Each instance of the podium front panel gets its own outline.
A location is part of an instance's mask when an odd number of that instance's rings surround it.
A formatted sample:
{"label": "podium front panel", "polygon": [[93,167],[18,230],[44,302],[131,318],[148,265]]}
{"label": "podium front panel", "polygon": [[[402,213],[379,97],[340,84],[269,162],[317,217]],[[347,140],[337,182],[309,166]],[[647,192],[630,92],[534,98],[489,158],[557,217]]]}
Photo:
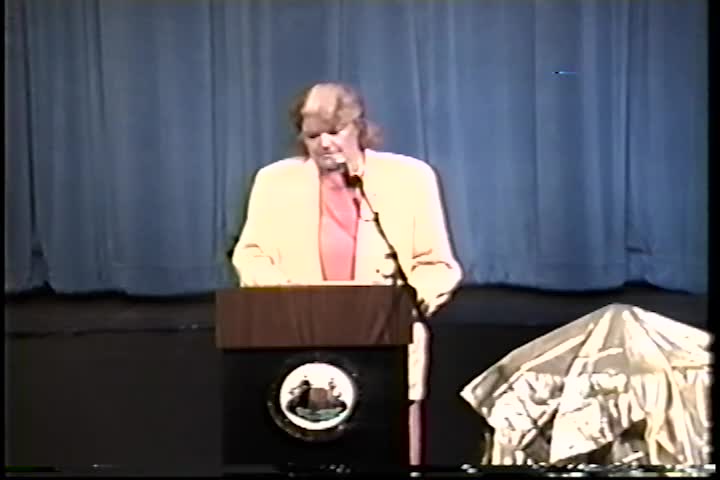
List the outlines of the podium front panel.
{"label": "podium front panel", "polygon": [[[296,466],[312,468],[334,464],[351,465],[356,469],[401,468],[408,464],[408,422],[407,349],[403,346],[382,346],[370,348],[308,348],[225,350],[223,357],[224,420],[223,425],[223,461],[226,466],[271,465],[281,469]],[[316,409],[304,408],[297,400],[301,397],[302,385],[306,385],[315,397],[334,399],[337,408]]]}

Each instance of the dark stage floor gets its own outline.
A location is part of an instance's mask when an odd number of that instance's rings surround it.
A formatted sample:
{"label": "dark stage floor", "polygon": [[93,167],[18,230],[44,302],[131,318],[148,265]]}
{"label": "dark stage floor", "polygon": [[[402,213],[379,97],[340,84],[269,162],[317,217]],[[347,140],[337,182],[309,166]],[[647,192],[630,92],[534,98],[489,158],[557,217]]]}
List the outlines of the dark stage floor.
{"label": "dark stage floor", "polygon": [[[145,299],[110,296],[72,297],[38,293],[7,298],[5,306],[6,350],[6,465],[44,465],[88,467],[96,463],[126,467],[138,472],[181,472],[186,474],[219,472],[221,457],[221,357],[214,344],[212,297]],[[426,463],[442,466],[476,462],[483,422],[458,395],[465,384],[512,350],[564,324],[613,302],[635,305],[700,328],[707,328],[707,297],[668,292],[645,286],[634,286],[615,291],[581,294],[548,293],[510,288],[463,288],[452,303],[434,318],[429,397],[426,403]]]}

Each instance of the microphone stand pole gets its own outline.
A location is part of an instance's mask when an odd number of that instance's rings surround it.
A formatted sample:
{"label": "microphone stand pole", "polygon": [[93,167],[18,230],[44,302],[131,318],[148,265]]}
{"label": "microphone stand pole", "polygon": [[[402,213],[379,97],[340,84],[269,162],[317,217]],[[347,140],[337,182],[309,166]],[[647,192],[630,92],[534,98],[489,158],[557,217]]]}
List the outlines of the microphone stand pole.
{"label": "microphone stand pole", "polygon": [[[415,321],[427,323],[427,318],[419,301],[415,288],[410,285],[398,257],[397,251],[389,240],[380,222],[379,215],[372,206],[365,192],[363,182],[361,178],[357,176],[351,176],[348,183],[358,188],[362,198],[367,204],[372,214],[374,223],[380,235],[389,249],[389,253],[385,257],[392,259],[394,266],[394,271],[392,277],[392,284],[394,288],[401,287],[399,291],[405,292],[409,295],[413,305],[415,316]],[[410,461],[411,465],[418,465],[421,461],[421,437],[422,425],[420,405],[415,401],[409,407],[408,413],[409,417],[409,447]]]}

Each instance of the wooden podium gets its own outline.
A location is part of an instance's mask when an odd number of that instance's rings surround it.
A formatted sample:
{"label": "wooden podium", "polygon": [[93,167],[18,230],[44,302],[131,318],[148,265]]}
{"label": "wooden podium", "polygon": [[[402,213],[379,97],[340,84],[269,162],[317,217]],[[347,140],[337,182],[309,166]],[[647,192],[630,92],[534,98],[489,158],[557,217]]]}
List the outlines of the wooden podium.
{"label": "wooden podium", "polygon": [[407,346],[411,339],[413,302],[405,291],[397,287],[336,285],[244,288],[216,292],[216,344],[223,356],[223,462],[225,466],[266,465],[281,468],[324,468],[329,465],[346,465],[356,471],[404,468],[408,466],[408,413]]}

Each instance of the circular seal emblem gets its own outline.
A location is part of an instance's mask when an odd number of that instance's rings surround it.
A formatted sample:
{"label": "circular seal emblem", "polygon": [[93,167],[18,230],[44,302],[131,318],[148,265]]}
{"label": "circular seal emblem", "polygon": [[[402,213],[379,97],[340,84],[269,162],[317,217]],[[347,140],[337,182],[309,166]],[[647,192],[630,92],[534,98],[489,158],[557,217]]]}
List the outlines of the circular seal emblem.
{"label": "circular seal emblem", "polygon": [[335,438],[345,431],[357,400],[357,390],[351,374],[338,366],[328,362],[318,361],[311,361],[295,367],[278,383],[279,387],[274,389],[269,404],[274,419],[281,427],[293,436],[309,441],[328,440]]}

